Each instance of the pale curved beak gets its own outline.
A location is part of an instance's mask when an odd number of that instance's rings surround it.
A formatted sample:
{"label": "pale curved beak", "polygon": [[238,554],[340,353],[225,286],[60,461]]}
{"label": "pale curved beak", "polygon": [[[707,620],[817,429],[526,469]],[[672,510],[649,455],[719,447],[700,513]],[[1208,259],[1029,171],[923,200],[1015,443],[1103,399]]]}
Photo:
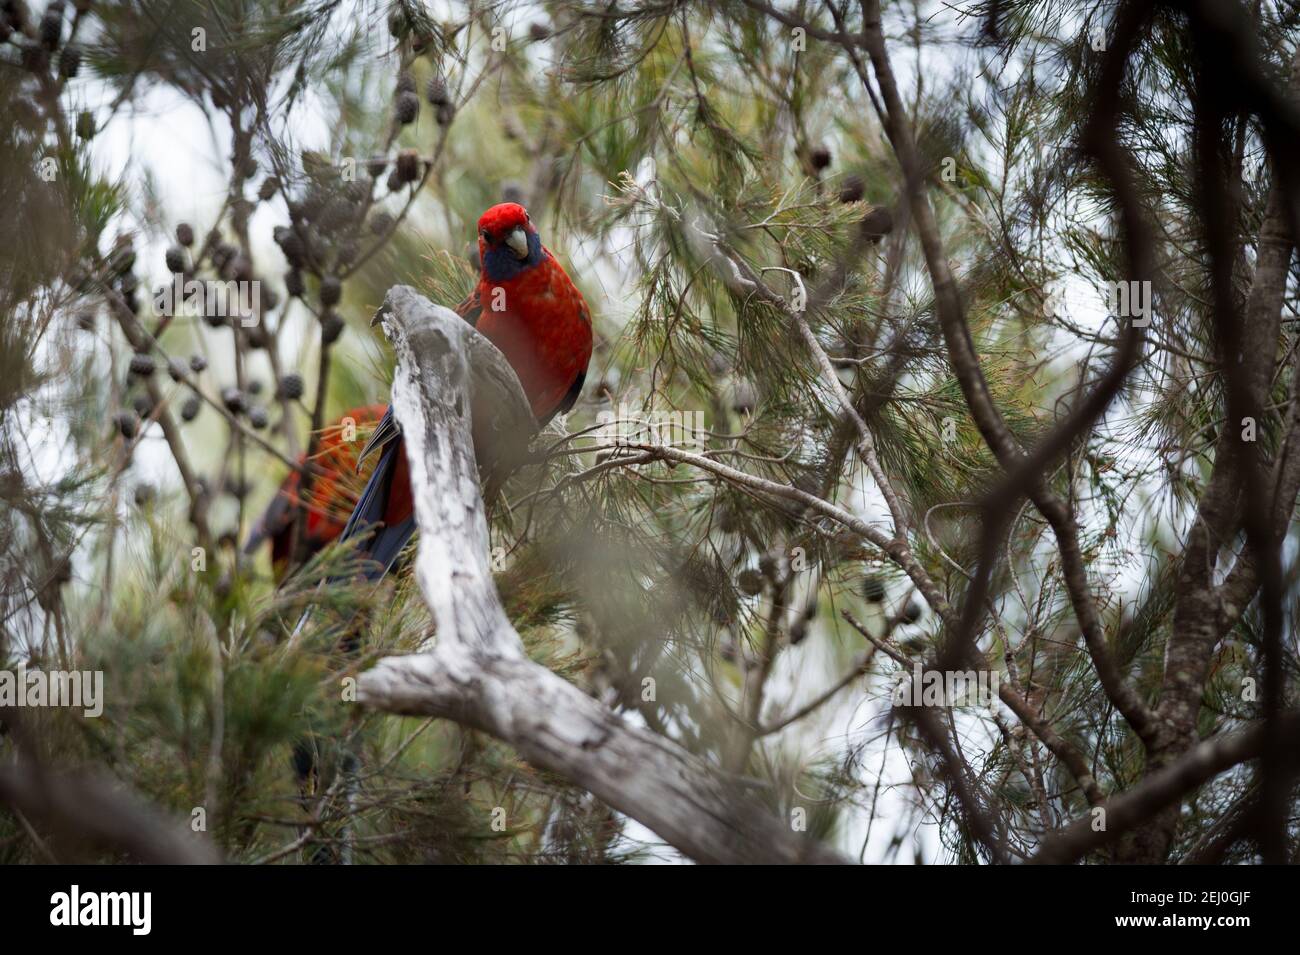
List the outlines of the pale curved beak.
{"label": "pale curved beak", "polygon": [[520,260],[525,259],[529,256],[528,235],[522,227],[515,227],[505,238],[505,243]]}

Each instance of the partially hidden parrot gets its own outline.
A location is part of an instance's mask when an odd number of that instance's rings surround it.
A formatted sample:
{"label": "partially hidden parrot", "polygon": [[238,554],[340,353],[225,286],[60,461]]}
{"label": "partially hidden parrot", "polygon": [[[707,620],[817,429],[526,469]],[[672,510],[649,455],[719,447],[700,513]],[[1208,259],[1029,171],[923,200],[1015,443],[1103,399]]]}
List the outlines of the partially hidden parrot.
{"label": "partially hidden parrot", "polygon": [[[361,494],[360,480],[353,476],[359,464],[355,431],[362,433],[382,420],[387,406],[377,404],[350,409],[336,422],[322,430],[312,459],[316,469],[306,494],[301,494],[302,476],[296,469],[286,477],[268,507],[255,524],[245,545],[245,553],[252,554],[266,542],[270,541],[272,568],[277,580],[282,579],[294,563],[295,521],[301,504],[306,517],[300,538],[306,556],[314,555],[339,537]],[[303,454],[298,463],[303,466],[307,459]]]}
{"label": "partially hidden parrot", "polygon": [[[517,375],[540,427],[570,409],[580,395],[593,347],[592,320],[585,300],[552,253],[544,247],[525,207],[508,201],[489,208],[478,221],[479,281],[469,297],[455,310],[501,351]],[[414,507],[403,440],[390,406],[359,457],[361,463],[376,449],[382,454],[340,538],[364,537],[357,550],[370,564],[365,576],[374,580],[386,574],[415,530]]]}

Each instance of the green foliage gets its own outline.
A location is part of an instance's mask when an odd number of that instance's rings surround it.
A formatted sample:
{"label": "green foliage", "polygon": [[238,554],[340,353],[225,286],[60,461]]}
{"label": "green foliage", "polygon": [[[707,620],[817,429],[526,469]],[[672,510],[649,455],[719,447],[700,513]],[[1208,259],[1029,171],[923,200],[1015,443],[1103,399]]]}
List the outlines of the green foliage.
{"label": "green foliage", "polygon": [[[231,861],[521,862],[638,860],[620,815],[477,732],[451,724],[376,716],[348,699],[349,680],[383,654],[415,651],[437,635],[407,570],[378,586],[355,584],[356,556],[343,544],[280,568],[240,548],[289,469],[341,412],[387,398],[392,358],[368,320],[392,284],[412,284],[444,306],[464,300],[476,278],[475,221],[496,200],[520,199],[592,305],[598,342],[582,397],[489,507],[499,593],[531,657],[710,764],[750,777],[773,813],[807,809],[807,832],[845,847],[886,817],[897,827],[878,857],[893,858],[917,823],[935,821],[948,859],[980,862],[982,851],[931,747],[887,702],[903,665],[882,650],[853,672],[877,640],[909,661],[935,658],[951,633],[895,558],[834,520],[829,505],[904,541],[949,605],[960,608],[980,551],[980,500],[1003,474],[966,407],[888,133],[843,46],[819,40],[797,48],[790,27],[746,3],[455,5],[438,14],[407,0],[365,12],[332,0],[278,3],[110,0],[77,17],[87,64],[111,101],[44,71],[0,80],[0,238],[0,588],[0,657],[104,670],[108,703],[99,721],[53,710],[32,721],[40,758],[61,766],[98,765],[180,819],[202,807],[209,835]],[[1016,0],[984,4],[982,24],[936,26],[923,5],[886,5],[886,32],[906,93],[927,193],[992,400],[1020,445],[1035,446],[1095,381],[1116,329],[1090,299],[1124,271],[1114,186],[1076,146],[1098,65],[1089,30],[1109,21],[1115,4]],[[1180,19],[1157,15],[1124,83],[1125,122],[1113,134],[1136,165],[1136,194],[1162,225],[1153,252],[1166,271],[1151,351],[1100,424],[1079,439],[1045,480],[1077,512],[1088,583],[1119,666],[1145,700],[1157,698],[1177,585],[1179,544],[1227,433],[1190,148],[1191,49]],[[1088,762],[1107,793],[1136,783],[1147,770],[1141,747],[1105,695],[1078,632],[1051,533],[1017,500],[977,641],[991,663]],[[1018,852],[1088,808],[1074,778],[1021,727],[958,711],[978,779]],[[128,110],[165,91],[213,145],[185,143],[185,161],[220,167],[225,183],[211,203],[192,202],[194,242],[170,250],[179,218],[147,167],[168,157],[136,155],[118,182],[75,116],[87,108],[97,130],[130,131]],[[272,293],[252,327],[211,315],[156,316],[146,294],[177,270],[198,282],[258,278]],[[1259,620],[1250,612],[1214,656],[1199,727],[1206,736],[1260,715],[1238,692],[1260,661]],[[1199,795],[1174,855],[1186,851],[1249,786],[1232,774]],[[700,424],[691,462],[626,447],[652,443],[656,413]],[[869,427],[880,465],[908,518],[895,529],[840,390]],[[1293,14],[1268,8],[1258,30],[1274,71],[1294,40]],[[0,860],[32,861],[40,852],[24,828],[0,812]],[[1242,182],[1243,263],[1254,255],[1265,190]],[[1263,151],[1257,128],[1233,117],[1234,171]],[[844,688],[786,727],[776,724],[846,672]],[[1277,454],[1283,414],[1261,421],[1260,453]],[[895,228],[873,242],[863,220],[889,207]],[[800,319],[835,369],[837,389],[801,334]],[[835,23],[815,5],[792,5],[822,31]],[[127,373],[137,352],[157,359],[153,377]],[[304,745],[316,755],[306,780],[290,770]],[[906,777],[887,781],[884,756],[899,753]],[[1290,398],[1279,377],[1274,412]],[[202,417],[181,413],[200,394]]]}

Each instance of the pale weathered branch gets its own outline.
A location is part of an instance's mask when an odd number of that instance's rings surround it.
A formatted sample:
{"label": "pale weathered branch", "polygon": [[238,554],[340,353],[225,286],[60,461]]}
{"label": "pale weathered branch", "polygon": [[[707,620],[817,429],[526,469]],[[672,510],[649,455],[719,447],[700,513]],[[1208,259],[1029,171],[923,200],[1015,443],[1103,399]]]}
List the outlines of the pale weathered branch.
{"label": "pale weathered branch", "polygon": [[398,355],[392,405],[405,439],[420,535],[414,574],[436,621],[436,635],[420,654],[386,658],[360,676],[360,701],[388,712],[441,716],[487,732],[510,744],[535,766],[562,774],[616,809],[641,822],[684,853],[700,862],[844,862],[838,854],[793,830],[755,801],[742,785],[661,736],[633,726],[576,687],[526,657],[519,636],[504,612],[490,572],[488,530],[480,485],[479,462],[489,469],[510,466],[514,455],[523,455],[533,424],[517,380],[500,352],[450,310],[435,306],[408,287],[392,288],[379,315]]}

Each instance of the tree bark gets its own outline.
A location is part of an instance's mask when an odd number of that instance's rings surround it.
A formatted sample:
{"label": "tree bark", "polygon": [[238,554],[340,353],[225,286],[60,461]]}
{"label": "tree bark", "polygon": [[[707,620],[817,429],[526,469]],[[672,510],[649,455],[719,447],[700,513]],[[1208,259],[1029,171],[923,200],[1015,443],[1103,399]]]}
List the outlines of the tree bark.
{"label": "tree bark", "polygon": [[[1228,635],[1247,606],[1259,592],[1260,578],[1256,555],[1247,549],[1238,559],[1239,565],[1222,586],[1214,584],[1214,573],[1244,525],[1243,489],[1248,465],[1239,445],[1230,437],[1218,442],[1213,468],[1191,525],[1181,564],[1172,630],[1167,648],[1157,715],[1162,729],[1146,746],[1148,763],[1152,770],[1161,770],[1177,762],[1197,744],[1197,722],[1210,665],[1219,642]],[[1293,247],[1286,190],[1275,169],[1258,237],[1255,264],[1241,328],[1240,370],[1252,408],[1267,408],[1276,366],[1282,310]],[[1115,857],[1123,863],[1156,864],[1166,859],[1178,833],[1179,807],[1171,804],[1154,817],[1150,824],[1121,842]],[[1289,524],[1294,507],[1295,485],[1273,481],[1280,500],[1268,504],[1279,539]],[[1294,417],[1288,415],[1280,424],[1286,447],[1300,438]],[[1299,55],[1292,62],[1290,89],[1300,83]],[[1231,436],[1240,425],[1229,416],[1224,429]]]}
{"label": "tree bark", "polygon": [[497,594],[488,563],[489,537],[476,458],[509,468],[535,428],[517,380],[501,353],[452,311],[432,304],[407,286],[391,289],[378,315],[398,355],[392,404],[406,444],[420,535],[414,575],[436,622],[436,632],[418,654],[388,657],[359,677],[359,698],[364,704],[390,712],[444,717],[488,733],[512,745],[535,766],[561,774],[650,829],[695,861],[714,863],[843,863],[842,856],[790,827],[756,800],[753,783],[730,777],[665,738],[633,726],[544,667],[529,660]]}
{"label": "tree bark", "polygon": [[73,848],[83,843],[122,852],[140,863],[171,865],[220,864],[221,854],[204,833],[191,831],[184,821],[163,813],[135,793],[112,780],[93,772],[54,773],[26,759],[13,766],[0,768],[0,802],[46,826]]}

